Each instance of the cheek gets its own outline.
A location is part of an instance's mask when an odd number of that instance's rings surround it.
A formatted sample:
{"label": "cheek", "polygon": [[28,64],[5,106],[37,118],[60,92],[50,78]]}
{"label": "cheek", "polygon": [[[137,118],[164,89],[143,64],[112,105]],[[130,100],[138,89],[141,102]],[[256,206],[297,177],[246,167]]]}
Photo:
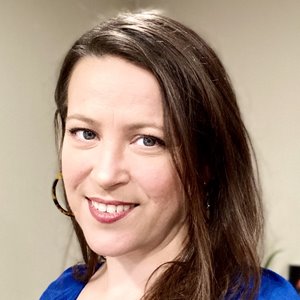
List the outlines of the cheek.
{"label": "cheek", "polygon": [[85,164],[83,159],[81,159],[79,153],[77,153],[74,149],[70,147],[66,144],[64,144],[62,150],[61,162],[62,166],[62,171],[65,187],[67,192],[75,188],[76,186],[84,176],[87,167]]}
{"label": "cheek", "polygon": [[163,161],[150,164],[149,165],[139,169],[139,172],[136,172],[135,177],[139,185],[151,200],[155,202],[161,202],[163,199],[167,206],[168,201],[172,201],[177,200],[179,201],[183,198],[182,195],[181,183],[175,170],[169,161]]}

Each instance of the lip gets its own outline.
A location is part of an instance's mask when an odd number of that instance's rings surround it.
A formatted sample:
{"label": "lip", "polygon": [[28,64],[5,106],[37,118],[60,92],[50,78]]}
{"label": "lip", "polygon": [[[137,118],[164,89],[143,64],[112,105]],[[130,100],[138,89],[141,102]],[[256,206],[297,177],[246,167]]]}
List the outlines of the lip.
{"label": "lip", "polygon": [[[109,224],[114,223],[128,216],[137,205],[132,203],[125,202],[114,200],[106,200],[99,198],[95,198],[85,197],[88,201],[89,209],[92,216],[99,222],[105,224]],[[92,201],[95,202],[102,203],[108,205],[131,205],[132,207],[125,211],[110,213],[106,212],[102,212],[97,209],[92,205]]]}
{"label": "lip", "polygon": [[108,205],[136,205],[136,203],[125,202],[123,201],[113,200],[109,200],[96,197],[85,197],[89,202],[93,201],[94,202],[102,203]]}

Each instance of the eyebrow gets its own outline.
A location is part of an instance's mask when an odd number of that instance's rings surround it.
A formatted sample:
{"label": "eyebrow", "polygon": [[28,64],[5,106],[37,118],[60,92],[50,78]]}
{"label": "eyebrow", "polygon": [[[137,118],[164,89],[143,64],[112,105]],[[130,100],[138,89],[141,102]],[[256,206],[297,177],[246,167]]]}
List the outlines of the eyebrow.
{"label": "eyebrow", "polygon": [[77,114],[72,114],[74,115],[67,116],[66,121],[73,120],[77,120],[82,121],[91,125],[96,125],[97,123],[98,122],[90,118],[83,116],[85,115]]}
{"label": "eyebrow", "polygon": [[[130,124],[125,126],[128,131],[132,131],[144,128],[150,128],[148,127],[154,128],[159,130],[164,131],[164,127],[154,122],[153,123],[143,122],[136,122],[138,123]],[[87,117],[81,114],[75,114],[68,116],[66,119],[67,121],[72,120],[77,120],[82,121],[88,124],[93,126],[100,125],[97,121]]]}
{"label": "eyebrow", "polygon": [[125,127],[130,131],[133,131],[139,129],[146,128],[150,128],[148,127],[154,128],[159,130],[164,131],[164,130],[163,126],[160,126],[155,123],[148,123],[138,122],[140,123],[131,124]]}

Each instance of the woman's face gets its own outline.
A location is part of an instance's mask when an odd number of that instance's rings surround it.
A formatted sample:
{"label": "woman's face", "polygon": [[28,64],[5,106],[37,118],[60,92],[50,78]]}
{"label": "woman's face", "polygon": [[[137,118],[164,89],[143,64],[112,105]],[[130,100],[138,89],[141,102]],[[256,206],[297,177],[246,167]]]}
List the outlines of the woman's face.
{"label": "woman's face", "polygon": [[172,163],[168,147],[164,142],[163,112],[162,99],[158,83],[151,73],[120,58],[110,56],[98,57],[87,57],[78,62],[71,77],[68,92],[68,111],[62,153],[62,169],[67,198],[77,221],[81,227],[89,245],[96,253],[106,256],[141,255],[169,247],[177,251],[182,244],[185,235],[183,194],[179,180]]}

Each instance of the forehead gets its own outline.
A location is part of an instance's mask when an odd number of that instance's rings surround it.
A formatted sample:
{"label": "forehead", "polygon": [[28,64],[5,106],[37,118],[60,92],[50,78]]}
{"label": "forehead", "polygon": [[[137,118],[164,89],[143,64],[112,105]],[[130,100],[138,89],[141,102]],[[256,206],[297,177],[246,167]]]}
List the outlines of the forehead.
{"label": "forehead", "polygon": [[104,105],[145,105],[149,105],[162,108],[162,99],[159,85],[152,73],[136,65],[121,58],[113,56],[103,56],[101,57],[89,56],[80,60],[75,67],[71,76],[68,89],[68,104],[70,105],[74,99],[79,99],[84,102],[88,99],[98,99]]}

